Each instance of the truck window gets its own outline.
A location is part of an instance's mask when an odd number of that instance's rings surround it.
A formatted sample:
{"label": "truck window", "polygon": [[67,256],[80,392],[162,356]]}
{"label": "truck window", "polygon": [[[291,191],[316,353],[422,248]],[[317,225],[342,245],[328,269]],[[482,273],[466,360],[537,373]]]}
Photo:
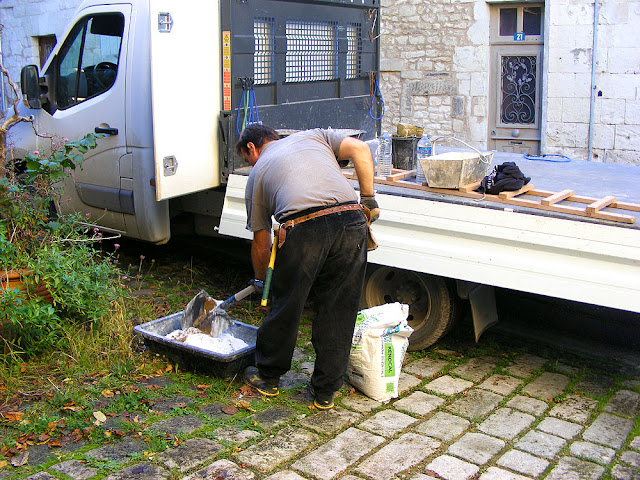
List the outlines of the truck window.
{"label": "truck window", "polygon": [[124,25],[124,17],[119,13],[112,13],[85,17],[76,24],[67,38],[58,55],[55,80],[56,102],[58,108],[65,109],[101,94],[110,89],[116,79]]}

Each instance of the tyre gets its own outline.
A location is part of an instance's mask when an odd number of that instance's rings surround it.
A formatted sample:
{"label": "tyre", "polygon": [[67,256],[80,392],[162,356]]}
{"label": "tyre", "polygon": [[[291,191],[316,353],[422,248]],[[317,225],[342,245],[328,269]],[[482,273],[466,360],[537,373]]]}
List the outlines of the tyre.
{"label": "tyre", "polygon": [[438,341],[441,337],[452,328],[456,315],[456,296],[452,292],[444,278],[390,267],[382,266],[376,268],[368,265],[365,284],[361,298],[361,308],[367,308],[387,303],[399,302],[409,305],[408,324],[415,330],[409,338],[409,350],[418,350],[426,348]]}

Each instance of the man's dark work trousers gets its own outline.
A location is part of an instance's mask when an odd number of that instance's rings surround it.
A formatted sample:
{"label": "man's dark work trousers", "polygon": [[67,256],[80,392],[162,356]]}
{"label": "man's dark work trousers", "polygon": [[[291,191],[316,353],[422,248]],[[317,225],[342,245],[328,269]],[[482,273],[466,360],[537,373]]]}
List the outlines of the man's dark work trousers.
{"label": "man's dark work trousers", "polygon": [[277,253],[271,287],[272,305],[258,332],[256,351],[256,364],[263,377],[276,379],[289,370],[296,342],[299,322],[306,301],[313,285],[318,312],[312,326],[312,342],[316,352],[315,368],[311,381],[316,397],[322,399],[332,394],[340,388],[347,369],[353,332],[365,275],[367,252],[367,240],[366,219],[361,211],[352,210],[318,217],[294,226],[287,234],[285,243]]}

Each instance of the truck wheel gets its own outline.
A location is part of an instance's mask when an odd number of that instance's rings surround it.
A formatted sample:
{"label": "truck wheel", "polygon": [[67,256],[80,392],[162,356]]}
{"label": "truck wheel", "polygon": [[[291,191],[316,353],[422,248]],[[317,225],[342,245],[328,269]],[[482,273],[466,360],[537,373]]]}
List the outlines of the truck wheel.
{"label": "truck wheel", "polygon": [[361,301],[361,308],[368,308],[386,303],[401,302],[409,305],[408,324],[415,330],[409,338],[409,350],[418,350],[426,348],[433,344],[449,331],[455,320],[456,307],[455,303],[456,299],[443,278],[435,276],[400,269],[381,266],[372,270],[369,264]]}

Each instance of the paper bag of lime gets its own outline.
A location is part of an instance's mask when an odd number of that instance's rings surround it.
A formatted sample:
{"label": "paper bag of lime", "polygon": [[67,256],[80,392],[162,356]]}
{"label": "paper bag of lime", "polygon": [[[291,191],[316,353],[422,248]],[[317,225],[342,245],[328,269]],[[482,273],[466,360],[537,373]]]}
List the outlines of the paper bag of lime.
{"label": "paper bag of lime", "polygon": [[414,330],[406,324],[409,310],[409,305],[396,302],[373,307],[359,312],[356,321],[352,342],[348,371],[349,382],[355,387],[370,398],[383,402],[398,397],[398,383],[404,357],[409,343],[408,338]]}

